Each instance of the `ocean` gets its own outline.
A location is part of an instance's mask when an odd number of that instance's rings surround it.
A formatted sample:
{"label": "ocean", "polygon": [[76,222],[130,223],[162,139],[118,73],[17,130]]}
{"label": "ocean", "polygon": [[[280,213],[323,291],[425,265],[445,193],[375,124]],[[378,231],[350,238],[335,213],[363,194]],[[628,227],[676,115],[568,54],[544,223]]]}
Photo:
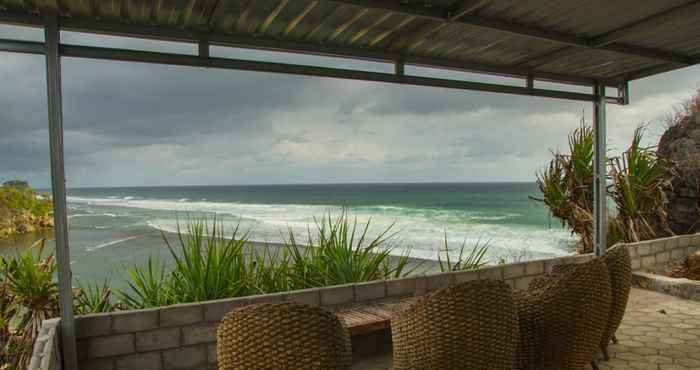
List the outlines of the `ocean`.
{"label": "ocean", "polygon": [[[215,217],[231,233],[238,224],[240,232],[248,232],[251,240],[263,243],[282,243],[292,229],[298,241],[306,241],[309,228],[313,233],[315,218],[338,214],[345,210],[349,216],[363,223],[371,220],[369,235],[376,235],[390,227],[398,234],[392,244],[397,255],[409,250],[412,257],[435,260],[443,247],[446,234],[449,248],[457,248],[462,244],[489,243],[488,260],[493,263],[504,259],[509,261],[542,258],[571,254],[575,249],[576,239],[554,219],[550,219],[548,212],[542,204],[532,200],[528,196],[540,196],[535,183],[409,183],[405,184],[352,184],[217,186],[78,188],[68,190],[71,259],[73,274],[81,280],[115,280],[115,275],[121,275],[126,265],[144,263],[150,254],[167,257],[168,252],[161,238],[161,231],[175,232],[179,221],[183,226],[188,218]],[[0,242],[0,250],[7,253],[26,247],[35,235]]]}

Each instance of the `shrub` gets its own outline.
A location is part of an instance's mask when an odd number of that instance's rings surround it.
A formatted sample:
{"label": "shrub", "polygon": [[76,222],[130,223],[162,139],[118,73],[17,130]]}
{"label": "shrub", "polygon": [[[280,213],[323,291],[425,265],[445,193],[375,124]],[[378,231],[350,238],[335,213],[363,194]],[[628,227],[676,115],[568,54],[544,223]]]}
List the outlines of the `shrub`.
{"label": "shrub", "polygon": [[[467,248],[466,239],[460,246],[458,254],[454,260],[452,256],[452,250],[448,248],[447,233],[445,233],[444,244],[444,250],[438,252],[438,262],[441,272],[447,272],[456,271],[477,269],[485,266],[488,262],[485,258],[485,256],[490,247],[490,240],[482,243],[480,239],[475,242],[467,252]],[[445,256],[443,261],[442,255]]]}

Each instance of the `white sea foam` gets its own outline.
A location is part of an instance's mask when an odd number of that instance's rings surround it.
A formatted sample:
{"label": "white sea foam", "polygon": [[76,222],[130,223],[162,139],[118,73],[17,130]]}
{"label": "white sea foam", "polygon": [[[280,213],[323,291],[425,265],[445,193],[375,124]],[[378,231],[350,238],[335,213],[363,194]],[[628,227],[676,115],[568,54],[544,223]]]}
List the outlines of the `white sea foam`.
{"label": "white sea foam", "polygon": [[86,251],[90,252],[96,250],[116,245],[140,237],[139,235],[135,236],[132,236],[112,241],[101,244],[91,247],[86,248]]}
{"label": "white sea foam", "polygon": [[[394,206],[352,207],[349,212],[361,223],[371,220],[370,236],[374,236],[395,223],[393,230],[400,233],[395,245],[403,247],[394,249],[395,254],[402,254],[409,247],[413,256],[436,259],[438,251],[444,247],[445,232],[450,248],[456,248],[464,241],[469,246],[479,242],[490,241],[492,259],[502,255],[516,254],[526,250],[533,257],[553,256],[567,254],[574,240],[565,229],[545,229],[536,226],[496,221],[515,219],[523,216],[516,213],[488,214],[461,210],[409,208]],[[154,199],[125,199],[69,197],[71,203],[143,209],[157,211],[169,211],[147,220],[148,226],[173,233],[177,228],[177,213],[215,213],[228,231],[232,231],[239,222],[241,231],[250,231],[251,240],[266,242],[281,242],[291,229],[302,242],[306,241],[308,227],[314,230],[314,218],[330,213],[337,214],[342,211],[342,207],[325,205],[279,204],[251,204],[231,202],[190,201]],[[180,214],[180,220],[187,219]]]}

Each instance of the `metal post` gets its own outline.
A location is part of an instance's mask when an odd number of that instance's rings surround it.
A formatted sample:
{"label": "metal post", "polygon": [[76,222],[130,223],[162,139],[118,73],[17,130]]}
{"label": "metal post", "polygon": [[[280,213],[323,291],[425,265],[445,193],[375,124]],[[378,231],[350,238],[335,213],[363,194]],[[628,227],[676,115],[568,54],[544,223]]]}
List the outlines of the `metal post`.
{"label": "metal post", "polygon": [[59,50],[60,40],[59,21],[57,16],[49,16],[45,20],[46,63],[47,73],[47,84],[49,123],[51,171],[55,234],[56,255],[58,267],[59,298],[61,321],[60,329],[62,342],[62,348],[63,370],[77,370],[77,358],[72,290],[71,284],[72,278],[70,267],[70,256],[68,234],[68,223],[66,207],[66,193],[63,150],[63,142],[61,76],[60,54]]}
{"label": "metal post", "polygon": [[606,140],[606,93],[604,84],[598,82],[594,89],[595,100],[594,105],[593,120],[594,142],[594,203],[593,207],[594,217],[594,248],[596,256],[601,256],[605,254],[606,247],[607,219],[607,173]]}

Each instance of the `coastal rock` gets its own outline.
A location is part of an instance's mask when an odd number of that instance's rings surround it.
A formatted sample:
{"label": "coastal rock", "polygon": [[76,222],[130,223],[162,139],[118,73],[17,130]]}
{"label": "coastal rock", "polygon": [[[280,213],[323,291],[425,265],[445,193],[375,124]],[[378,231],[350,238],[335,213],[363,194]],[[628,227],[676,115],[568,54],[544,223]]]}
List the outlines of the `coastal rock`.
{"label": "coastal rock", "polygon": [[658,147],[658,156],[672,164],[675,169],[676,173],[672,180],[672,189],[668,190],[667,194],[669,202],[668,215],[670,227],[676,234],[684,234],[700,231],[700,114],[699,110],[700,104],[700,91],[670,123],[669,127],[661,138]]}

